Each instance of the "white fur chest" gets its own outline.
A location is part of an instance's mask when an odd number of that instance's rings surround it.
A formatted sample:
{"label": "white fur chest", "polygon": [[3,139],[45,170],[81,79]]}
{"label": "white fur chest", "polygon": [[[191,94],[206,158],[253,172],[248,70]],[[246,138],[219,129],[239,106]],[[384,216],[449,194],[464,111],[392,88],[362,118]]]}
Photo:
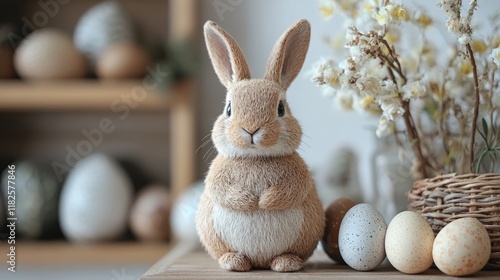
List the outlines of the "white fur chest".
{"label": "white fur chest", "polygon": [[269,260],[287,251],[291,245],[295,243],[302,229],[304,222],[304,214],[302,209],[278,210],[274,211],[260,210],[250,213],[233,211],[214,204],[213,212],[214,228],[219,237],[223,240],[233,249],[250,258],[261,258]]}

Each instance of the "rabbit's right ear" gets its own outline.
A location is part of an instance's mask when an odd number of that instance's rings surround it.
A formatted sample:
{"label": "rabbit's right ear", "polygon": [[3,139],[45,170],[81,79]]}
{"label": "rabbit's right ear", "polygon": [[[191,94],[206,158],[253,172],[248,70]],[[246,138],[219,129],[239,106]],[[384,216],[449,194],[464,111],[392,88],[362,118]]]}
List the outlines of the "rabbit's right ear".
{"label": "rabbit's right ear", "polygon": [[204,26],[204,34],[207,47],[214,69],[221,82],[226,88],[231,84],[238,81],[246,79],[250,79],[250,73],[248,65],[244,56],[240,48],[234,39],[224,30],[214,22],[208,20]]}

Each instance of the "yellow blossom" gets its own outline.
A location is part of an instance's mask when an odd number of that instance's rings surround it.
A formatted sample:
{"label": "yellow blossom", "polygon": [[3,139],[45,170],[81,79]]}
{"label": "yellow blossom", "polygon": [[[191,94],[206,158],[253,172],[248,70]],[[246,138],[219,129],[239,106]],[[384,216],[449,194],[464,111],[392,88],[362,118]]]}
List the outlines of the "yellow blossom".
{"label": "yellow blossom", "polygon": [[391,43],[391,45],[396,43],[399,42],[400,38],[400,34],[398,30],[394,29],[390,29],[386,34],[384,38],[390,45]]}
{"label": "yellow blossom", "polygon": [[410,19],[410,16],[408,12],[404,7],[400,6],[394,6],[390,11],[392,17],[398,20],[402,20],[407,21]]}
{"label": "yellow blossom", "polygon": [[463,75],[467,75],[471,73],[472,73],[472,65],[469,60],[464,60],[460,62],[459,63],[459,70]]}
{"label": "yellow blossom", "polygon": [[491,48],[495,48],[500,47],[500,36],[494,36],[491,41],[490,46],[491,44]]}
{"label": "yellow blossom", "polygon": [[361,108],[365,109],[370,107],[371,106],[375,103],[375,100],[373,96],[369,96],[369,95],[360,100],[359,104]]}
{"label": "yellow blossom", "polygon": [[340,83],[338,73],[337,71],[332,71],[332,73],[325,75],[326,81],[325,81],[328,85],[333,86],[340,85]]}
{"label": "yellow blossom", "polygon": [[417,22],[423,26],[425,28],[426,28],[432,24],[432,18],[431,18],[425,14],[424,15],[423,13],[419,15],[417,19]]}
{"label": "yellow blossom", "polygon": [[435,49],[430,44],[426,43],[423,48],[422,51],[422,60],[425,64],[426,66],[431,67],[435,66],[436,64]]}
{"label": "yellow blossom", "polygon": [[328,6],[323,6],[323,5],[319,7],[320,12],[323,18],[326,20],[330,19],[332,16],[334,11],[334,7],[330,5]]}
{"label": "yellow blossom", "polygon": [[371,5],[371,3],[365,2],[362,7],[365,11],[370,12],[374,9],[374,6]]}
{"label": "yellow blossom", "polygon": [[471,47],[473,51],[479,53],[484,53],[487,49],[487,45],[483,42],[485,41],[479,40],[475,40],[471,42]]}

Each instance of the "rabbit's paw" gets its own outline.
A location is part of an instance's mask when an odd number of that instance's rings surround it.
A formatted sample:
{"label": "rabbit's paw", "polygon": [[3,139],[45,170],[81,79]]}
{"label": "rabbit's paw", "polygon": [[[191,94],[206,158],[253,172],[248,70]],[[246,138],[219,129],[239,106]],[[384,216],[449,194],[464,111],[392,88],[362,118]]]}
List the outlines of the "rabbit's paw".
{"label": "rabbit's paw", "polygon": [[278,272],[292,272],[297,271],[302,269],[303,265],[303,263],[302,259],[295,255],[289,254],[283,254],[273,259],[270,266],[271,269]]}
{"label": "rabbit's paw", "polygon": [[249,259],[243,255],[236,253],[224,253],[218,260],[220,267],[223,269],[234,271],[242,271],[240,272],[249,271],[251,268],[251,263]]}

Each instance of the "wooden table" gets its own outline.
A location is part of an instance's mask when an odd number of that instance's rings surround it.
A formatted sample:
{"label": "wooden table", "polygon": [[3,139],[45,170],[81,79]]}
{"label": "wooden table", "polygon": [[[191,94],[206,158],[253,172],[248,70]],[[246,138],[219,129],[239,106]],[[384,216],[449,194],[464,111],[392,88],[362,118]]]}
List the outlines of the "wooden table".
{"label": "wooden table", "polygon": [[[290,273],[280,273],[268,270],[252,270],[249,272],[231,272],[220,269],[216,261],[210,258],[207,253],[202,250],[197,246],[192,244],[180,244],[166,255],[145,273],[139,280],[180,279],[195,279],[199,280],[208,279],[301,279],[305,280],[314,279],[405,279],[413,279],[418,278],[427,280],[438,279],[456,279],[455,277],[447,276],[435,268],[430,269],[423,274],[415,275],[407,275],[399,272],[389,265],[382,266],[375,270],[367,272],[360,272],[352,269],[345,265],[339,265],[330,260],[323,252],[316,252],[307,262],[304,269],[298,272]],[[500,271],[482,271],[470,277],[464,277],[460,279],[500,279]]]}

